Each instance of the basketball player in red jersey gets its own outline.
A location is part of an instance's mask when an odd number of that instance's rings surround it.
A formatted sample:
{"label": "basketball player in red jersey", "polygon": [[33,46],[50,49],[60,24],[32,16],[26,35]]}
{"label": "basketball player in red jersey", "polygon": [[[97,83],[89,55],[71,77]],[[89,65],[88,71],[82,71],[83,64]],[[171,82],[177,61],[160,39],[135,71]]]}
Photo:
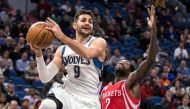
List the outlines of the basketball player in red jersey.
{"label": "basketball player in red jersey", "polygon": [[140,95],[141,83],[147,74],[149,69],[154,62],[156,57],[158,45],[157,42],[157,33],[156,24],[155,11],[155,7],[153,6],[152,5],[150,9],[148,9],[149,17],[147,20],[149,29],[150,29],[151,33],[150,43],[148,55],[147,59],[142,62],[138,69],[134,71],[131,73],[132,66],[129,60],[123,60],[117,63],[119,64],[116,65],[115,72],[116,76],[115,81],[116,83],[108,85],[104,87],[101,93],[101,101],[102,109],[139,109],[140,107],[140,100],[141,102]]}

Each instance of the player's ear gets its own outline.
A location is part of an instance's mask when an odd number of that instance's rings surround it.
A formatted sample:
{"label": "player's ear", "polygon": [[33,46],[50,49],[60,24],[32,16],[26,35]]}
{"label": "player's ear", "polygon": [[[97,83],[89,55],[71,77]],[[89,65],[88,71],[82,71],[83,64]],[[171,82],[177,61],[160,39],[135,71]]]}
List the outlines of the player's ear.
{"label": "player's ear", "polygon": [[73,22],[72,25],[75,30],[77,27],[76,22]]}

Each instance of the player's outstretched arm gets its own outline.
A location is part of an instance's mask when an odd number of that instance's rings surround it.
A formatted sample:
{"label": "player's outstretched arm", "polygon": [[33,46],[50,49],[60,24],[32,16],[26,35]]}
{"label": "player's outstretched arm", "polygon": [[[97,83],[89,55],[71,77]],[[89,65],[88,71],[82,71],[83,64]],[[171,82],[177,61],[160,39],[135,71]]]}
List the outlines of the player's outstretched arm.
{"label": "player's outstretched arm", "polygon": [[98,38],[93,41],[90,46],[90,48],[85,47],[84,45],[68,37],[64,34],[59,26],[56,22],[49,18],[48,17],[46,22],[48,23],[49,27],[46,28],[50,30],[51,31],[53,31],[55,35],[59,40],[63,42],[67,45],[74,51],[81,56],[87,59],[87,60],[91,59],[95,57],[97,57],[101,60],[103,61],[105,57],[106,53],[105,54],[107,44],[105,40],[102,38]]}
{"label": "player's outstretched arm", "polygon": [[140,83],[145,77],[147,75],[148,71],[151,66],[155,61],[155,60],[157,53],[158,49],[157,36],[156,21],[155,10],[155,6],[154,8],[153,4],[149,10],[148,8],[149,18],[147,18],[147,20],[148,26],[151,32],[150,45],[148,49],[148,54],[147,59],[142,62],[137,70],[136,70],[132,73],[131,73],[127,79],[127,84],[130,88],[131,85],[133,85],[138,82]]}
{"label": "player's outstretched arm", "polygon": [[50,81],[58,72],[61,67],[62,63],[61,52],[62,54],[61,49],[62,51],[62,46],[58,48],[56,52],[52,61],[46,66],[46,65],[44,61],[43,55],[41,49],[35,48],[31,45],[30,46],[35,53],[36,54],[37,68],[39,75],[40,80],[44,83],[46,83]]}

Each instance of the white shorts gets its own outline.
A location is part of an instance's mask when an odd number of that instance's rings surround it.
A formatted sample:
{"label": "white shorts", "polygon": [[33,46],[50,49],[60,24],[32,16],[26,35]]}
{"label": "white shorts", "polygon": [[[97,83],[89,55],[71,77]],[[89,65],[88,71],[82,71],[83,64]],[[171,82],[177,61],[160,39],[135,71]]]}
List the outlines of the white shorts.
{"label": "white shorts", "polygon": [[52,87],[49,92],[50,93],[54,93],[56,98],[61,102],[62,102],[63,106],[63,109],[101,109],[100,100],[99,101],[99,96],[91,96],[85,97],[87,96],[82,96],[79,94],[75,93],[70,90],[64,85],[58,84],[59,83],[54,83]]}

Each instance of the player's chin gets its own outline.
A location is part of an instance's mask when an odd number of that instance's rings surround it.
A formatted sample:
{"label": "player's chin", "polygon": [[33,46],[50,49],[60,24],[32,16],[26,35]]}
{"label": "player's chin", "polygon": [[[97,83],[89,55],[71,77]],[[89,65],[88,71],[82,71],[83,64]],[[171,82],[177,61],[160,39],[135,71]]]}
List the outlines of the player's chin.
{"label": "player's chin", "polygon": [[82,31],[82,33],[83,35],[88,36],[92,34],[92,32],[90,31]]}

